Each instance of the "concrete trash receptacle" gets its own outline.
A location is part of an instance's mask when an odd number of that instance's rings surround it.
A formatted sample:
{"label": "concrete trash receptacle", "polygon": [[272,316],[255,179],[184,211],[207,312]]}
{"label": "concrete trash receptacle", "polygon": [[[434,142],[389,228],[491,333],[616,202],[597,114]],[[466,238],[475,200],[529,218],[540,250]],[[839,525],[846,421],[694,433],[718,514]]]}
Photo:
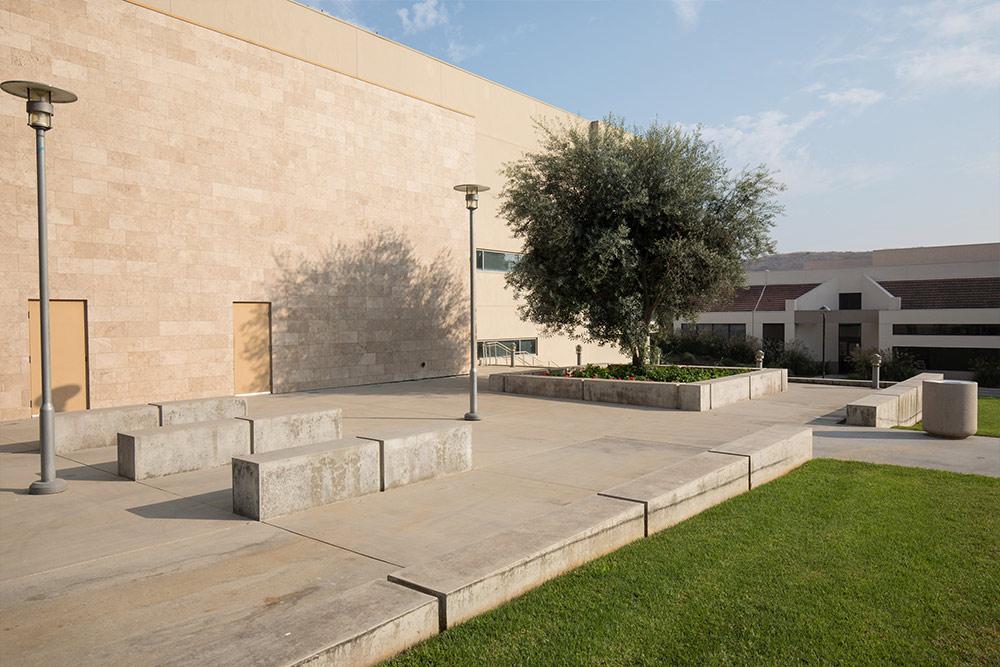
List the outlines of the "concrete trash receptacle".
{"label": "concrete trash receptacle", "polygon": [[922,406],[923,428],[929,434],[941,437],[959,439],[971,436],[977,431],[978,407],[977,399],[978,387],[977,382],[950,380],[923,381],[923,397]]}

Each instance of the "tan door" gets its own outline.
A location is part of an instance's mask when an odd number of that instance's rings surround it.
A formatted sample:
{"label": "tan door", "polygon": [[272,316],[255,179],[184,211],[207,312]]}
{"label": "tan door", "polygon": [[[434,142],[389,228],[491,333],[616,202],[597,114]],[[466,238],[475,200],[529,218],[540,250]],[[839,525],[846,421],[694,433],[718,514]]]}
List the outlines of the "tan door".
{"label": "tan door", "polygon": [[[73,300],[50,300],[50,329],[52,397],[54,409],[58,412],[84,410],[89,407],[89,394],[87,348],[86,302]],[[37,414],[41,404],[41,354],[39,304],[38,300],[29,300],[29,337],[31,405],[33,415]]]}
{"label": "tan door", "polygon": [[271,374],[271,342],[270,303],[252,302],[235,302],[233,308],[234,382],[236,394],[270,392],[272,383]]}

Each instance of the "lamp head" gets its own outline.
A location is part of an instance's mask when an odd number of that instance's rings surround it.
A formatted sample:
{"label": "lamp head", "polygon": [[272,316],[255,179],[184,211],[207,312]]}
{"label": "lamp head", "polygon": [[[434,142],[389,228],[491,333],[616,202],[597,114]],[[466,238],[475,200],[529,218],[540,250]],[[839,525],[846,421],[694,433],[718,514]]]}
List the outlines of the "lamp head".
{"label": "lamp head", "polygon": [[0,89],[10,94],[27,100],[28,125],[36,129],[47,130],[51,128],[51,118],[53,114],[53,104],[66,103],[72,103],[78,99],[74,93],[42,83],[28,81],[12,80],[0,83]]}
{"label": "lamp head", "polygon": [[828,306],[824,305],[822,305],[819,307],[819,311],[824,312],[828,312],[831,310]]}
{"label": "lamp head", "polygon": [[478,208],[478,193],[487,191],[490,189],[488,186],[476,184],[462,184],[454,186],[455,191],[465,192],[466,208],[471,211]]}

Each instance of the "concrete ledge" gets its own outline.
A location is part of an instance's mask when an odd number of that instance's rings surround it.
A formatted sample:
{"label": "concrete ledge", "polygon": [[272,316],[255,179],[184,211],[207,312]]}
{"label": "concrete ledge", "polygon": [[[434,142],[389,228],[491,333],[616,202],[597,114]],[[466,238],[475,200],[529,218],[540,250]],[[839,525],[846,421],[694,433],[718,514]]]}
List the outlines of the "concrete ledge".
{"label": "concrete ledge", "polygon": [[233,456],[250,454],[250,431],[248,422],[232,419],[224,419],[190,424],[183,424],[118,434],[117,441],[119,475],[130,479],[139,480],[214,467],[228,464]]}
{"label": "concrete ledge", "polygon": [[942,373],[921,373],[880,391],[866,396],[847,405],[847,425],[887,428],[899,425],[909,426],[922,419],[922,389],[924,381],[935,381],[944,379]]}
{"label": "concrete ledge", "polygon": [[[232,457],[233,512],[237,514],[261,521],[345,499],[379,491],[379,455],[377,442],[355,439],[328,442],[249,455]],[[247,423],[239,420],[232,420],[236,423]]]}
{"label": "concrete ledge", "polygon": [[462,425],[443,429],[416,431],[412,429],[399,429],[380,432],[371,432],[358,438],[377,443],[380,462],[380,490],[383,491],[419,481],[467,471],[472,469],[471,426]]}
{"label": "concrete ledge", "polygon": [[438,597],[440,605],[440,629],[451,627],[518,596],[556,576],[638,539],[644,536],[643,507],[636,503],[594,495],[538,517],[518,528],[502,532],[425,563],[405,568],[388,576],[391,581]]}
{"label": "concrete ledge", "polygon": [[70,412],[55,413],[55,443],[57,453],[65,453],[85,449],[116,445],[118,433],[154,428],[159,426],[159,411],[154,405],[135,405]]}
{"label": "concrete ledge", "polygon": [[710,386],[710,408],[714,409],[746,400],[751,400],[751,384],[749,374],[742,374],[705,381]]}
{"label": "concrete ledge", "polygon": [[871,394],[846,405],[846,424],[851,425],[887,428],[898,425],[897,408],[897,396],[893,395]]}
{"label": "concrete ledge", "polygon": [[749,487],[755,488],[792,470],[813,457],[813,444],[812,429],[808,427],[779,425],[766,428],[733,441],[714,448],[710,452],[748,457],[749,461]]}
{"label": "concrete ledge", "polygon": [[600,492],[600,495],[644,504],[646,519],[646,536],[670,527],[730,498],[745,492],[750,488],[749,463],[746,457],[718,453],[704,452],[688,459],[659,469],[636,479]]}
{"label": "concrete ledge", "polygon": [[590,401],[656,407],[670,409],[676,409],[678,405],[678,383],[633,381],[625,380],[597,379],[583,379],[583,400]]}
{"label": "concrete ledge", "polygon": [[754,400],[785,391],[787,387],[786,380],[787,369],[777,369],[782,372],[755,371],[749,374],[750,387],[749,388],[749,399]]}
{"label": "concrete ledge", "polygon": [[711,388],[709,384],[705,383],[683,383],[678,385],[678,409],[686,411],[707,411],[711,409]]}
{"label": "concrete ledge", "polygon": [[165,426],[207,421],[247,416],[246,400],[242,397],[227,396],[221,397],[154,403],[149,404],[159,408],[160,425]]}
{"label": "concrete ledge", "polygon": [[583,380],[578,378],[570,378],[516,373],[507,375],[504,384],[506,392],[560,399],[579,400],[584,400]]}
{"label": "concrete ledge", "polygon": [[325,409],[314,411],[264,416],[236,417],[251,424],[251,453],[259,453],[337,440],[342,437],[342,411],[338,409]]}
{"label": "concrete ledge", "polygon": [[504,373],[494,372],[488,376],[488,390],[501,393],[505,391],[505,378],[508,374]]}

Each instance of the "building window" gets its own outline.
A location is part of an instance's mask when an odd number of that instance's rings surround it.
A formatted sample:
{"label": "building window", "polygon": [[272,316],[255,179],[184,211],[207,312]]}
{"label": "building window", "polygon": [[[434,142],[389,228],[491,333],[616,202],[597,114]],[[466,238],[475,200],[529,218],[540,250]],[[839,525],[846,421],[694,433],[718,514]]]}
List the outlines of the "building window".
{"label": "building window", "polygon": [[992,348],[950,348],[903,346],[893,346],[894,352],[902,352],[924,363],[925,369],[933,371],[968,371],[973,370],[973,364],[978,360],[1000,361],[1000,349]]}
{"label": "building window", "polygon": [[766,352],[777,352],[784,349],[785,331],[785,327],[784,323],[764,323],[762,326],[762,341]]}
{"label": "building window", "polygon": [[925,335],[948,336],[1000,336],[1000,325],[994,324],[893,324],[893,335]]}
{"label": "building window", "polygon": [[478,270],[494,272],[509,272],[523,256],[521,253],[503,252],[488,250],[478,249],[476,253],[476,265]]}
{"label": "building window", "polygon": [[839,310],[862,310],[862,293],[839,293]]}
{"label": "building window", "polygon": [[537,338],[531,338],[527,339],[512,339],[480,341],[477,342],[477,356],[481,357],[488,356],[498,356],[506,350],[512,349],[516,352],[538,354],[538,342]]}
{"label": "building window", "polygon": [[741,323],[739,324],[715,324],[701,323],[697,324],[681,323],[681,333],[695,333],[699,335],[712,335],[723,338],[741,340],[746,339],[746,325]]}

